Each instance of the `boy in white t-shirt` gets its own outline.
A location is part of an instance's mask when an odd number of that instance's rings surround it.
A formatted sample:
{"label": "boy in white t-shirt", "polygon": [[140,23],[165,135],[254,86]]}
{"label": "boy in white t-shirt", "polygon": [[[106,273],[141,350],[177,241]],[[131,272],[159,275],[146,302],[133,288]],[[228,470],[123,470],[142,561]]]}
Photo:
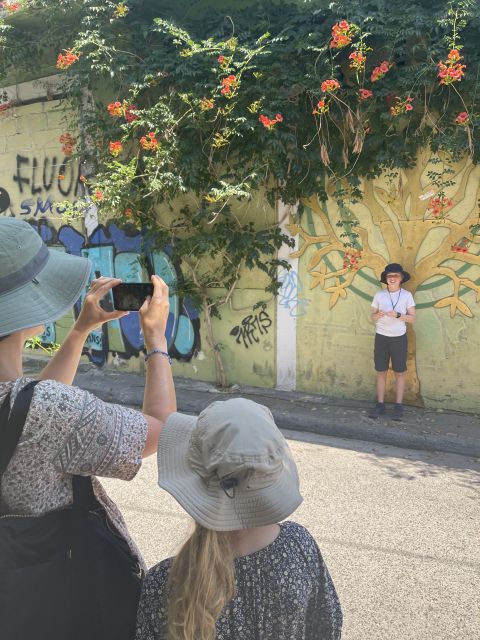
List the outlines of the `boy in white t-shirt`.
{"label": "boy in white t-shirt", "polygon": [[386,289],[379,290],[373,298],[371,319],[376,323],[376,329],[374,355],[375,368],[377,373],[377,402],[368,417],[377,418],[385,413],[385,405],[384,401],[387,371],[391,360],[395,377],[396,403],[393,410],[392,420],[402,420],[403,414],[402,404],[405,385],[405,379],[407,355],[407,344],[406,323],[415,323],[415,303],[410,292],[401,288],[401,285],[410,279],[410,275],[397,263],[388,264],[381,275],[381,282],[387,285]]}

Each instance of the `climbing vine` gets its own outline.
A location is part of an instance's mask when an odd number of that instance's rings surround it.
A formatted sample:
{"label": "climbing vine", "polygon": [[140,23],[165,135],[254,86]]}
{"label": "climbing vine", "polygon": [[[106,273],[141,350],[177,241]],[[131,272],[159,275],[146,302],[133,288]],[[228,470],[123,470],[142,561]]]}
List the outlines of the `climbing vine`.
{"label": "climbing vine", "polygon": [[[83,104],[82,135],[74,152],[95,157],[99,185],[102,167],[113,173],[132,163],[136,169],[127,185],[105,185],[102,202],[119,216],[130,210],[144,222],[153,200],[167,200],[191,189],[215,212],[223,203],[265,185],[272,202],[279,197],[290,203],[318,192],[321,176],[358,185],[358,177],[377,175],[386,169],[411,166],[420,147],[445,150],[457,157],[467,153],[478,160],[478,49],[479,21],[473,0],[389,3],[387,12],[384,1],[332,3],[325,9],[314,8],[312,3],[268,5],[260,2],[245,10],[230,12],[228,18],[211,10],[199,21],[180,25],[155,16],[162,11],[151,1],[114,2],[21,0],[1,3],[7,13],[9,42],[2,61],[4,72],[14,60],[18,68],[46,45],[47,39],[28,43],[29,30],[14,22],[17,13],[36,13],[52,27],[48,38],[58,50],[49,54],[68,81],[68,91],[73,100],[79,100],[79,88],[91,87],[94,95],[88,114]],[[81,26],[67,35],[59,27],[74,16]],[[113,100],[106,103],[97,88],[107,80]]]}
{"label": "climbing vine", "polygon": [[[274,225],[241,221],[236,213],[238,201],[248,203],[254,194],[265,193],[270,202],[301,203],[315,197],[321,203],[332,197],[338,205],[343,271],[350,280],[363,263],[364,249],[351,206],[363,198],[363,181],[383,174],[393,185],[400,173],[416,166],[419,153],[428,150],[433,161],[425,215],[434,222],[446,219],[452,204],[446,194],[454,173],[453,164],[466,157],[478,163],[480,113],[478,96],[480,19],[476,0],[389,0],[323,3],[253,3],[247,8],[220,13],[207,5],[201,20],[187,19],[180,3],[178,18],[164,19],[160,3],[149,0],[129,0],[125,2],[20,0],[2,2],[5,18],[0,27],[3,49],[0,70],[5,76],[28,66],[33,55],[49,61],[64,78],[70,112],[78,115],[58,144],[91,167],[83,177],[87,206],[92,201],[111,218],[156,232],[159,243],[171,243],[175,257],[192,265],[191,289],[213,314],[226,302],[239,277],[239,266],[262,269],[269,277],[267,288],[274,292],[278,288],[276,250],[289,239]],[[30,27],[19,18],[23,12],[49,26],[48,36],[34,39]],[[211,286],[222,287],[227,293],[218,304],[211,296]],[[205,255],[210,259],[212,269],[198,270]],[[468,237],[458,243],[458,253],[468,246]],[[179,208],[177,202],[183,196],[189,203]],[[478,224],[469,233],[478,234]]]}

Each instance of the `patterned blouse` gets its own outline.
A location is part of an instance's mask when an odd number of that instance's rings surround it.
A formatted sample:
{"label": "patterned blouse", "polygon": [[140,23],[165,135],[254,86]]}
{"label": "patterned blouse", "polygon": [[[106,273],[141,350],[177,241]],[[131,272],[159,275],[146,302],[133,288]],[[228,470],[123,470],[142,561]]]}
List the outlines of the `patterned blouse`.
{"label": "patterned blouse", "polygon": [[[216,623],[216,640],[336,640],[341,637],[342,615],[340,604],[332,580],[315,541],[305,528],[295,522],[285,522],[280,525],[280,533],[272,543],[259,551],[235,559],[236,585],[236,595],[224,609]],[[167,640],[166,617],[168,591],[168,575],[173,559],[169,558],[150,569],[144,582],[137,619],[136,640]]]}
{"label": "patterned blouse", "polygon": [[[69,505],[73,500],[71,475],[95,475],[130,480],[135,476],[140,467],[147,434],[146,420],[140,412],[104,402],[79,388],[62,384],[52,380],[44,380],[36,386],[21,438],[1,482],[0,501],[0,514],[37,515]],[[135,555],[141,560],[141,555],[129,534],[125,523],[118,509],[97,479],[92,477],[93,490],[98,500],[105,508],[112,522],[127,541]],[[0,382],[0,406],[11,390],[11,405],[19,390],[29,382],[29,378],[20,378],[12,382]]]}

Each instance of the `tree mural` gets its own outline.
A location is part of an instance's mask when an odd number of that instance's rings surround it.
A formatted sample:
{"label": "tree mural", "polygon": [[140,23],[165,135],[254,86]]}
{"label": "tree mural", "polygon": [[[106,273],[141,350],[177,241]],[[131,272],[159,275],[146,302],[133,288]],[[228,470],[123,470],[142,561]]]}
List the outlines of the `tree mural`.
{"label": "tree mural", "polygon": [[[60,140],[64,151],[95,168],[95,175],[85,177],[84,185],[102,215],[152,231],[161,246],[170,239],[174,258],[203,268],[204,261],[226,256],[227,278],[219,278],[216,268],[204,283],[191,278],[189,292],[209,314],[229,300],[242,268],[261,268],[270,278],[268,291],[278,291],[276,251],[288,239],[259,215],[244,225],[236,217],[234,205],[260,195],[271,203],[304,204],[318,224],[306,227],[301,217],[290,228],[304,240],[297,256],[308,251],[310,286],[329,294],[331,309],[372,270],[377,278],[388,261],[401,261],[412,274],[413,293],[435,278],[440,299],[433,301],[440,313],[473,317],[472,304],[465,301],[465,291],[478,293],[479,283],[470,275],[478,261],[477,218],[470,185],[479,176],[475,165],[480,161],[479,20],[477,0],[394,1],[386,12],[384,0],[323,2],[241,2],[224,16],[225,4],[202,0],[211,10],[191,15],[182,0],[177,1],[177,17],[166,21],[163,3],[146,0],[127,1],[67,0],[59,4],[46,0],[21,0],[14,9],[48,25],[44,39],[31,38],[30,22],[10,15],[0,22],[0,72],[15,77],[45,51],[65,80],[65,93],[74,116]],[[410,338],[411,376],[416,376],[414,364],[415,342]],[[188,210],[179,210],[179,197],[191,196]],[[417,380],[413,401],[422,402]],[[211,338],[212,349],[220,358],[220,346]],[[445,282],[451,282],[449,295],[443,295]],[[85,101],[85,86],[91,89],[91,99]],[[228,291],[223,301],[215,292]]]}
{"label": "tree mural", "polygon": [[[317,236],[300,220],[289,225],[292,235],[298,235],[302,241],[301,247],[291,257],[304,257],[309,249],[307,270],[311,278],[310,289],[319,288],[330,295],[330,310],[354,288],[362,271],[367,268],[373,271],[377,280],[388,262],[400,262],[412,276],[407,287],[414,294],[422,284],[432,279],[437,285],[451,283],[451,292],[447,295],[441,295],[432,305],[438,309],[448,309],[452,318],[458,313],[470,318],[474,317],[474,310],[462,297],[468,290],[476,293],[476,302],[480,302],[480,279],[464,275],[470,266],[480,266],[478,225],[479,219],[480,169],[467,159],[457,162],[424,151],[418,154],[416,166],[364,182],[362,202],[349,207],[345,204],[333,213],[328,210],[326,203],[313,196],[304,201],[316,220],[315,228],[322,228]],[[415,332],[409,328],[408,372],[410,392],[409,403],[422,404],[415,362]],[[373,248],[372,238],[380,234],[382,250]],[[350,236],[351,242],[345,244],[344,235]]]}

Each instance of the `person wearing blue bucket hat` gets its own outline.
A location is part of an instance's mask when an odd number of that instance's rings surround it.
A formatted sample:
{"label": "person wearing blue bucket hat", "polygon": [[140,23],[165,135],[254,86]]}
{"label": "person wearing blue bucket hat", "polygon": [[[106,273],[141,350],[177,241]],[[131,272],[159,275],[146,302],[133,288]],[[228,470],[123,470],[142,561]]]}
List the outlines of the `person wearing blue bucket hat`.
{"label": "person wearing blue bucket hat", "polygon": [[[22,353],[25,341],[41,333],[45,324],[59,319],[78,300],[90,278],[92,267],[87,259],[49,249],[34,228],[24,220],[0,216],[0,576],[0,618],[2,622],[2,640],[32,637],[47,639],[130,640],[134,633],[136,611],[144,565],[120,513],[95,476],[132,480],[140,467],[142,458],[157,451],[159,434],[169,414],[177,408],[165,333],[169,310],[168,286],[157,276],[152,276],[154,296],[147,298],[139,313],[148,359],[142,412],[107,403],[72,385],[86,338],[94,328],[127,314],[121,311],[106,312],[98,303],[121,280],[101,277],[92,281],[77,319],[58,351],[35,381],[23,376]],[[50,543],[59,531],[66,533],[58,538],[59,548]],[[47,589],[39,588],[39,584],[49,584]],[[42,535],[34,534],[39,526]]]}
{"label": "person wearing blue bucket hat", "polygon": [[389,263],[381,274],[380,281],[387,286],[376,293],[371,304],[372,308],[371,317],[376,326],[374,353],[374,362],[377,375],[377,402],[370,412],[368,417],[376,419],[385,414],[386,409],[384,399],[385,395],[387,371],[391,362],[395,377],[395,403],[392,415],[392,420],[401,421],[403,417],[403,399],[407,366],[407,324],[415,323],[415,304],[412,294],[400,286],[410,279],[410,274],[404,270],[399,263]]}

